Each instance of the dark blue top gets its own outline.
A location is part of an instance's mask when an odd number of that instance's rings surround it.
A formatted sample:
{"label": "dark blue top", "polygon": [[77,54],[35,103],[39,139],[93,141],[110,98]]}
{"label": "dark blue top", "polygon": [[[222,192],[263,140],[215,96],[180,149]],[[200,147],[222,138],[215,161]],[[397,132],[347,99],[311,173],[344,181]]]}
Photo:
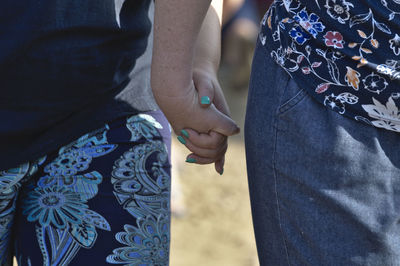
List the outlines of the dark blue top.
{"label": "dark blue top", "polygon": [[336,112],[377,127],[400,132],[400,60],[400,0],[275,0],[262,21],[262,30],[259,38],[275,61],[290,74],[302,89],[306,91],[318,101]]}
{"label": "dark blue top", "polygon": [[124,115],[138,113],[128,102],[113,98],[123,90],[128,90],[129,74],[133,68],[138,57],[144,53],[151,28],[151,23],[148,16],[148,9],[151,0],[100,0],[3,0],[0,12],[0,84],[1,88],[0,107],[0,170],[16,166],[20,163],[35,159],[69,142],[83,134],[102,126],[107,122]]}

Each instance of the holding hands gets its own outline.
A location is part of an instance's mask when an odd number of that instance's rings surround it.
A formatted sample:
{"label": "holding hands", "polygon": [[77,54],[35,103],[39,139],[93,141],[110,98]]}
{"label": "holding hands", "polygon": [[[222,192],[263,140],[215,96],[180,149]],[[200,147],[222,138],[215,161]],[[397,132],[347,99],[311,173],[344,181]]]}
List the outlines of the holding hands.
{"label": "holding hands", "polygon": [[[152,85],[155,98],[159,106],[171,124],[180,141],[193,153],[187,157],[187,162],[202,164],[215,163],[216,171],[222,174],[225,154],[227,147],[227,137],[238,133],[239,129],[235,123],[229,116],[229,110],[225,100],[216,75],[219,63],[220,51],[220,33],[218,13],[214,7],[208,8],[210,1],[186,0],[172,0],[168,1],[156,0],[155,35],[152,70]],[[204,23],[201,22],[207,13]]]}

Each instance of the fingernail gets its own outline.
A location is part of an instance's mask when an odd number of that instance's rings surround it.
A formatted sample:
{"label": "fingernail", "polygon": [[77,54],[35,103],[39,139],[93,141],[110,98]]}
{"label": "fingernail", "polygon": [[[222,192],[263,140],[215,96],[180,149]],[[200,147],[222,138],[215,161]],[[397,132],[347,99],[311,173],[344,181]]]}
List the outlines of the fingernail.
{"label": "fingernail", "polygon": [[187,158],[186,161],[188,163],[195,163],[196,161],[196,159],[192,158]]}
{"label": "fingernail", "polygon": [[201,97],[201,104],[210,104],[210,98],[208,96],[205,96]]}
{"label": "fingernail", "polygon": [[189,138],[189,134],[186,130],[182,129],[181,132],[186,138]]}
{"label": "fingernail", "polygon": [[224,169],[223,167],[220,173],[220,175],[223,175],[224,171]]}
{"label": "fingernail", "polygon": [[186,144],[186,140],[181,136],[178,136],[177,138],[179,142],[183,143],[181,144]]}

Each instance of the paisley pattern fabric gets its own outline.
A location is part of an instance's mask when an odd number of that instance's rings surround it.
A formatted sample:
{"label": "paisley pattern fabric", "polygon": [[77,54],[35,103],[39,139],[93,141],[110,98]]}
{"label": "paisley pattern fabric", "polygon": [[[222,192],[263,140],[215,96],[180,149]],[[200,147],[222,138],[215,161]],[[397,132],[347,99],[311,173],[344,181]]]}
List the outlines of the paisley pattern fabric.
{"label": "paisley pattern fabric", "polygon": [[274,60],[293,77],[300,87],[325,106],[341,114],[380,128],[400,132],[400,35],[400,0],[275,0],[262,21],[261,26],[260,40]]}
{"label": "paisley pattern fabric", "polygon": [[[15,246],[14,253],[20,265],[99,265],[112,264],[135,265],[168,265],[169,257],[170,199],[170,168],[168,151],[163,132],[167,124],[152,113],[146,113],[118,120],[94,132],[87,134],[58,150],[57,154],[50,154],[36,162],[23,164],[18,168],[0,172],[0,265],[9,265],[12,254],[11,246]],[[15,240],[10,239],[14,229]],[[16,201],[19,193],[20,200]]]}

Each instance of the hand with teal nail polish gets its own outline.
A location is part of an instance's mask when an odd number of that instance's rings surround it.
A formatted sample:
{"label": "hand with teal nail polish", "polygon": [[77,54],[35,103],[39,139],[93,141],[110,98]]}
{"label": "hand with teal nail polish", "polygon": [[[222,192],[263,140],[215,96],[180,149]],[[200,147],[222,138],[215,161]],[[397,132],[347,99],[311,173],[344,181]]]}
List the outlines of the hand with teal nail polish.
{"label": "hand with teal nail polish", "polygon": [[227,148],[227,137],[213,131],[207,134],[203,133],[199,133],[192,129],[184,129],[185,133],[191,137],[189,138],[184,138],[183,136],[179,136],[178,141],[185,140],[185,145],[192,153],[187,156],[186,162],[191,163],[202,164],[206,164],[215,163],[215,168],[217,172],[223,174],[224,158]]}
{"label": "hand with teal nail polish", "polygon": [[205,105],[209,105],[211,102],[209,97],[208,96],[205,96],[201,97],[201,104]]}
{"label": "hand with teal nail polish", "polygon": [[[219,172],[222,172],[222,168],[227,145],[227,137],[239,133],[239,128],[229,115],[229,111],[216,75],[220,58],[220,21],[218,17],[222,12],[215,12],[218,10],[222,11],[222,4],[217,8],[209,8],[209,2],[193,0],[172,0],[170,1],[157,1],[155,5],[156,20],[154,24],[154,42],[151,75],[151,85],[156,102],[167,118],[176,134],[179,135],[178,140],[194,153],[188,157],[194,159],[195,163],[202,164],[215,162]],[[180,16],[184,16],[186,23],[182,23]],[[171,6],[179,6],[179,11]],[[176,43],[178,37],[180,41]]]}
{"label": "hand with teal nail polish", "polygon": [[187,158],[186,161],[188,163],[196,163],[196,159],[192,158]]}
{"label": "hand with teal nail polish", "polygon": [[186,144],[186,140],[181,136],[178,136],[177,138],[179,142],[185,145]]}
{"label": "hand with teal nail polish", "polygon": [[186,130],[182,129],[181,131],[182,135],[186,137],[187,138],[189,138],[189,134]]}

